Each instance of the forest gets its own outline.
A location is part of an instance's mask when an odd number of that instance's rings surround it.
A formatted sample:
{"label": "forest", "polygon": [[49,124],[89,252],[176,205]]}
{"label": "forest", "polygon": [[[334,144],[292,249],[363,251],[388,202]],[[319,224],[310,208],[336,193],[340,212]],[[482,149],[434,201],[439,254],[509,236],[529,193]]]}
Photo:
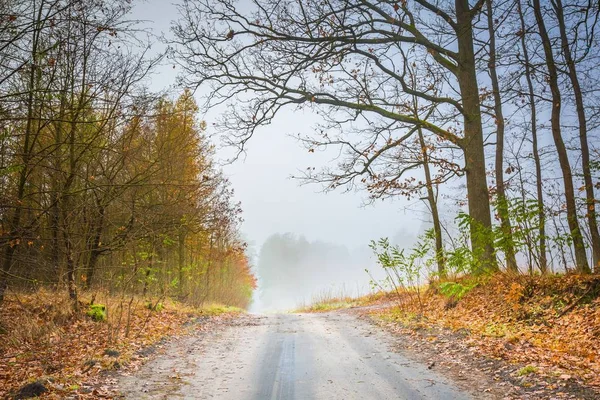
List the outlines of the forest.
{"label": "forest", "polygon": [[1,2],[0,61],[0,243],[1,251],[0,302],[8,289],[35,289],[44,287],[67,292],[74,305],[78,304],[78,292],[99,288],[116,293],[134,293],[161,297],[172,296],[195,305],[217,302],[243,307],[248,305],[255,284],[240,234],[241,208],[233,199],[233,189],[214,161],[214,146],[207,138],[206,125],[199,117],[199,111],[191,91],[183,89],[175,96],[147,91],[147,80],[163,55],[149,57],[150,42],[130,15],[132,4],[128,1],[5,1]]}
{"label": "forest", "polygon": [[[474,334],[493,357],[528,363],[525,377],[547,367],[532,366],[545,357],[572,383],[571,370],[585,383],[599,386],[600,238],[597,207],[600,188],[600,4],[594,0],[250,0],[179,0],[168,32],[158,32],[135,15],[142,0],[0,0],[0,398],[36,377],[56,374],[59,384],[44,382],[55,393],[78,392],[80,383],[94,371],[120,369],[124,360],[135,365],[138,350],[205,320],[207,331],[247,309],[261,283],[268,286],[263,299],[272,306],[302,295],[299,286],[324,283],[366,269],[373,289],[395,297],[396,307],[382,317],[394,327],[433,324]],[[217,154],[222,147],[234,152],[230,162],[239,162],[259,134],[290,112],[315,123],[300,134],[291,123],[286,132],[307,155],[332,154],[327,164],[304,166],[291,178],[320,190],[359,194],[370,207],[385,201],[425,205],[430,228],[413,243],[392,243],[386,238],[374,238],[370,244],[379,272],[370,271],[344,247],[273,231],[254,262],[244,236],[242,206]],[[178,76],[175,85],[158,90],[153,85],[167,69]],[[337,303],[361,307],[361,300],[344,300]],[[389,225],[401,225],[390,216]]]}

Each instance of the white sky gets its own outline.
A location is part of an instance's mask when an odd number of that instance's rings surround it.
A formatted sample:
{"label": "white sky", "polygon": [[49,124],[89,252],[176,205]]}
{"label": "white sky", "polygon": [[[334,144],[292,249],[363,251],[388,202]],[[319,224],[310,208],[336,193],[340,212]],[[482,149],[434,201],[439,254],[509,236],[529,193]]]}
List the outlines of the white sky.
{"label": "white sky", "polygon": [[[249,143],[247,157],[223,168],[229,177],[236,192],[236,199],[242,202],[244,222],[242,229],[245,238],[257,251],[268,236],[274,233],[292,232],[303,235],[309,240],[318,240],[345,245],[350,249],[366,246],[370,240],[386,236],[393,237],[399,232],[416,233],[421,225],[420,204],[403,200],[379,202],[373,206],[361,207],[365,193],[321,193],[318,185],[301,186],[289,177],[309,166],[320,167],[333,158],[335,154],[310,154],[292,138],[286,135],[309,131],[317,121],[315,117],[291,112],[276,117],[275,123],[262,129]],[[146,25],[157,35],[164,34],[168,36],[170,23],[178,16],[174,3],[170,1],[151,0],[138,4],[134,10],[133,18],[147,20]],[[163,90],[173,84],[178,71],[170,65],[165,65],[152,79],[150,86],[154,90]],[[222,149],[216,153],[224,160],[230,152]],[[204,115],[209,127],[216,115]],[[156,49],[162,48],[162,44],[156,43]]]}

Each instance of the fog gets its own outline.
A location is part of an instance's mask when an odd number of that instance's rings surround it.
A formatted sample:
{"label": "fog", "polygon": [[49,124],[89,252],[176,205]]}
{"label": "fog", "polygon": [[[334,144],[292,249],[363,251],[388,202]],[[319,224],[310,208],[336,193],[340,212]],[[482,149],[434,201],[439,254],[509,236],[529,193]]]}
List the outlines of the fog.
{"label": "fog", "polygon": [[[259,281],[259,289],[255,295],[251,311],[256,312],[291,310],[307,305],[319,299],[332,297],[359,296],[378,290],[372,284],[373,280],[380,282],[385,278],[385,273],[377,263],[368,243],[362,246],[349,248],[344,245],[316,240],[312,241],[303,236],[292,233],[277,233],[268,237],[255,257],[255,268]],[[394,244],[407,248],[411,247],[417,239],[417,234],[406,230],[400,230],[389,240]],[[428,222],[420,225],[419,234],[428,228]]]}
{"label": "fog", "polygon": [[355,295],[368,292],[369,288],[369,281],[365,268],[371,269],[369,253],[364,248],[351,251],[342,245],[317,241],[308,241],[305,237],[287,233],[271,235],[264,243],[258,255],[256,271],[259,277],[259,290],[254,307],[257,310],[273,310],[290,309],[311,301],[313,297],[319,294],[343,295]]}
{"label": "fog", "polygon": [[[234,198],[242,204],[244,222],[241,229],[253,255],[252,261],[259,280],[259,288],[255,295],[254,310],[283,309],[293,308],[323,293],[355,295],[370,290],[369,277],[364,270],[369,269],[377,276],[382,276],[368,247],[370,241],[385,237],[404,247],[409,247],[423,230],[428,214],[420,200],[409,201],[403,198],[365,206],[366,193],[337,191],[325,194],[318,185],[301,186],[290,177],[309,167],[318,169],[336,164],[339,153],[335,150],[310,153],[293,138],[297,135],[305,135],[314,129],[321,119],[308,111],[285,110],[269,125],[259,129],[246,146],[246,152],[235,163],[226,163],[232,157],[232,149],[220,147],[221,140],[211,127],[224,110],[214,109],[200,116],[208,123],[207,135],[216,146],[217,157],[223,161],[223,170],[230,180],[235,192]],[[138,4],[133,11],[133,18],[144,20],[144,24],[154,35],[168,38],[170,21],[179,17],[175,4],[158,0],[150,0]],[[179,70],[167,58],[148,83],[151,90],[167,92],[174,96],[182,91],[175,84]],[[152,49],[158,53],[166,47],[158,39]],[[202,105],[203,88],[198,88],[195,93],[198,103]]]}

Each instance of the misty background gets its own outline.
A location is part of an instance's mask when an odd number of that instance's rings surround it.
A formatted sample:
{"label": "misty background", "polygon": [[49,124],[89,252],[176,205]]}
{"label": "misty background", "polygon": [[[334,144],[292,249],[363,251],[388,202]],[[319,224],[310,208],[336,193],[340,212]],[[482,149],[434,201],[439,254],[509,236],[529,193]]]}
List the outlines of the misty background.
{"label": "misty background", "polygon": [[[367,245],[350,248],[342,244],[320,241],[310,241],[304,236],[292,233],[276,234],[270,235],[261,246],[256,258],[255,268],[259,279],[259,289],[255,295],[251,311],[276,311],[292,309],[308,304],[320,298],[343,297],[354,297],[366,294],[376,290],[370,282],[373,279],[380,281],[385,278],[385,273],[376,263],[372,251]],[[408,247],[416,241],[417,235],[401,230],[390,240],[394,243]],[[422,224],[423,231],[427,224]]]}
{"label": "misty background", "polygon": [[[308,110],[300,111],[286,110],[270,125],[260,129],[248,143],[245,152],[233,163],[228,162],[236,154],[233,149],[220,146],[221,140],[211,127],[224,110],[215,109],[202,116],[208,126],[207,133],[217,148],[217,158],[221,160],[224,173],[230,180],[235,191],[235,197],[242,205],[244,222],[241,229],[248,246],[248,254],[259,279],[259,285],[252,310],[259,311],[295,308],[323,293],[355,295],[370,291],[370,278],[364,269],[369,269],[377,279],[383,277],[368,246],[371,240],[388,237],[393,244],[409,248],[419,235],[429,228],[429,213],[421,200],[400,198],[365,205],[366,193],[340,191],[324,193],[318,185],[301,185],[291,177],[308,168],[321,168],[335,162],[339,155],[335,150],[308,152],[295,138],[313,130],[320,118]],[[170,22],[178,18],[177,2],[150,0],[136,5],[131,18],[145,21],[142,25],[156,38],[152,49],[158,53],[167,49],[161,38],[170,38]],[[175,96],[184,90],[177,85],[178,68],[168,57],[147,83],[151,90],[168,92]],[[203,104],[203,93],[200,87],[194,94],[201,108]],[[448,204],[448,215],[457,215]]]}

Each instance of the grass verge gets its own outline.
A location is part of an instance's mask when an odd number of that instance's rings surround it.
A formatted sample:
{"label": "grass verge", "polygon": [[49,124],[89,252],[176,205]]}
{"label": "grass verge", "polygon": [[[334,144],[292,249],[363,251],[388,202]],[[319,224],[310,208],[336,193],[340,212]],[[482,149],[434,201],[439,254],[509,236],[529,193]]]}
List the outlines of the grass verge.
{"label": "grass verge", "polygon": [[107,371],[136,367],[143,360],[142,356],[147,349],[168,337],[184,333],[192,327],[199,330],[209,319],[230,318],[244,310],[217,304],[212,304],[197,308],[169,299],[150,299],[133,296],[115,296],[103,292],[83,293],[76,311],[69,299],[52,291],[41,290],[34,293],[9,293],[0,310],[0,398],[11,398],[28,383],[33,388],[40,384],[47,390],[42,396],[46,398],[64,398],[70,396],[81,398],[98,398],[97,389],[91,390],[95,382],[100,382]]}
{"label": "grass verge", "polygon": [[419,303],[407,295],[399,299],[399,306],[373,311],[374,318],[408,331],[421,332],[442,328],[458,333],[466,345],[482,355],[526,366],[520,372],[522,376],[533,374],[576,378],[588,385],[600,388],[600,275],[585,276],[569,275],[530,276],[500,274],[483,278],[464,277],[455,283],[470,289],[457,295],[445,285],[433,284],[423,295]]}
{"label": "grass verge", "polygon": [[389,301],[391,298],[391,294],[383,292],[375,292],[359,297],[353,297],[342,294],[335,294],[331,291],[325,291],[314,297],[310,303],[303,305],[293,312],[305,313],[326,312],[341,309],[346,309],[356,307],[360,307],[380,304]]}

